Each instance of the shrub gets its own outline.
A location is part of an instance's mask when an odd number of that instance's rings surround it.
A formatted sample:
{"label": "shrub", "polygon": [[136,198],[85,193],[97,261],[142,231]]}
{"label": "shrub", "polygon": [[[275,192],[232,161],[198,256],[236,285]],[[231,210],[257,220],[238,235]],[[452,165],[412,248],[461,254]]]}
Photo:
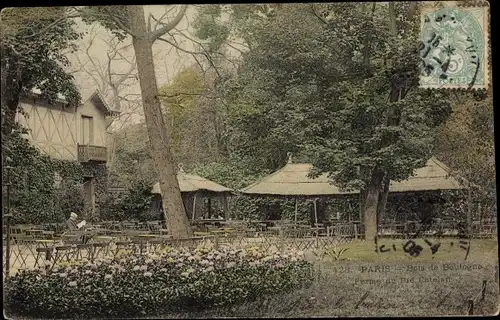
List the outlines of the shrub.
{"label": "shrub", "polygon": [[57,209],[62,213],[64,218],[69,218],[70,212],[78,212],[82,217],[89,208],[86,208],[85,197],[82,184],[72,181],[62,181],[61,186],[55,190],[55,197],[57,201]]}
{"label": "shrub", "polygon": [[158,220],[162,217],[158,212],[152,209],[153,194],[151,193],[152,185],[144,181],[140,180],[129,188],[122,194],[110,194],[104,197],[101,204],[100,216],[102,220],[115,220],[119,221],[126,220],[132,220],[145,221]]}
{"label": "shrub", "polygon": [[145,255],[133,254],[94,262],[85,262],[70,266],[59,266],[47,275],[42,269],[20,272],[6,281],[5,292],[5,310],[10,314],[20,316],[34,316],[42,313],[46,317],[67,317],[152,316],[166,315],[173,312],[194,311],[220,306],[226,306],[253,300],[264,295],[288,292],[312,282],[312,265],[304,260],[300,253],[277,254],[273,253],[267,254],[254,248],[236,250],[229,248],[216,250],[204,248],[199,248],[194,251],[182,250],[172,250],[167,248],[164,252]]}

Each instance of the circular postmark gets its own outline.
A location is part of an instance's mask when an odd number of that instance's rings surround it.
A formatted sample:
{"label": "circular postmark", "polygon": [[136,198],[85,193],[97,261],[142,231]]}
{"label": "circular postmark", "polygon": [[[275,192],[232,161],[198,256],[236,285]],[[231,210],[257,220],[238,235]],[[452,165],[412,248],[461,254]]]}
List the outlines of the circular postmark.
{"label": "circular postmark", "polygon": [[423,13],[420,43],[421,73],[421,85],[425,87],[432,87],[436,88],[453,86],[466,87],[470,88],[475,85],[484,85],[485,79],[483,66],[485,54],[484,30],[480,22],[483,16],[465,8],[456,7],[452,8],[449,7]]}

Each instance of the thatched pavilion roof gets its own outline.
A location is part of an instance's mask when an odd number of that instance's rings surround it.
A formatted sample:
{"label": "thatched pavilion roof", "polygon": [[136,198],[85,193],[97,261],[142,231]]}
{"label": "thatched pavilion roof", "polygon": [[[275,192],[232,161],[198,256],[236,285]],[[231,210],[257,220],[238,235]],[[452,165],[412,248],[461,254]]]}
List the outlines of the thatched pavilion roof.
{"label": "thatched pavilion roof", "polygon": [[[241,190],[242,194],[257,195],[298,196],[327,196],[347,194],[357,194],[359,191],[342,191],[336,186],[332,184],[325,173],[314,179],[308,177],[309,172],[312,168],[312,164],[302,163],[292,163],[291,158],[288,163],[282,168],[259,181]],[[400,182],[391,181],[390,192],[403,192],[458,189],[463,189],[459,182],[449,175],[449,169],[443,164],[435,158],[431,158],[427,163],[425,167],[415,170],[415,175],[404,181]]]}
{"label": "thatched pavilion roof", "polygon": [[432,157],[427,163],[425,167],[415,170],[415,175],[406,180],[399,182],[392,181],[390,187],[390,192],[404,192],[421,191],[444,190],[454,190],[465,189],[466,187],[459,182],[454,177],[450,176],[450,169],[444,164],[434,157]]}
{"label": "thatched pavilion roof", "polygon": [[[232,192],[232,189],[228,188],[209,180],[194,174],[185,173],[181,166],[179,166],[179,170],[177,174],[180,190],[183,193],[189,193],[201,191],[215,193],[228,193]],[[157,194],[161,194],[160,185],[158,181],[153,187],[152,193]]]}

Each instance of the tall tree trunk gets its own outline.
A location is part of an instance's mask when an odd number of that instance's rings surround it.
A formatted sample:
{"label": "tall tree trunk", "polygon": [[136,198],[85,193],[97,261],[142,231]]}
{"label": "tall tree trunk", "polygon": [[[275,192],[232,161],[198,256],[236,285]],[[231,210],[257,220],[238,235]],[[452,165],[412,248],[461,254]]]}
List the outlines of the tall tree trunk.
{"label": "tall tree trunk", "polygon": [[362,190],[360,190],[359,197],[359,219],[360,223],[364,219],[365,205],[367,195],[367,191],[366,188]]}
{"label": "tall tree trunk", "polygon": [[383,184],[383,188],[379,195],[379,201],[377,209],[377,226],[378,226],[382,223],[387,203],[388,196],[390,183],[390,178],[389,180],[387,173],[385,176],[384,174]]}
{"label": "tall tree trunk", "polygon": [[182,199],[177,178],[176,166],[174,164],[173,156],[170,150],[170,141],[166,124],[163,118],[160,102],[158,98],[158,89],[156,80],[152,50],[152,45],[154,40],[147,36],[147,30],[143,7],[141,6],[128,6],[131,30],[135,35],[132,40],[135,53],[145,118],[152,150],[152,154],[159,174],[159,180],[166,223],[170,234],[175,238],[179,238],[192,236],[192,232]]}
{"label": "tall tree trunk", "polygon": [[[378,223],[382,221],[382,216],[386,206],[390,179],[384,184],[384,172],[379,168],[375,168],[371,174],[372,178],[367,188],[366,202],[364,206],[366,239],[373,239],[376,235]],[[404,93],[405,86],[398,81],[395,77],[392,84],[389,98],[390,102],[396,102],[404,98]],[[399,125],[401,118],[401,111],[394,106],[390,106],[387,111],[386,126],[394,126]],[[391,2],[389,5],[389,28],[392,36],[396,37],[398,33],[397,26],[395,4]],[[417,9],[417,4],[411,4],[407,13],[407,18],[411,21]],[[388,146],[393,142],[388,138],[383,138],[379,148],[384,148]]]}
{"label": "tall tree trunk", "polygon": [[374,239],[377,234],[377,215],[380,191],[383,178],[383,172],[376,167],[373,171],[370,181],[366,188],[366,197],[364,205],[364,213],[365,235],[365,240],[370,241]]}

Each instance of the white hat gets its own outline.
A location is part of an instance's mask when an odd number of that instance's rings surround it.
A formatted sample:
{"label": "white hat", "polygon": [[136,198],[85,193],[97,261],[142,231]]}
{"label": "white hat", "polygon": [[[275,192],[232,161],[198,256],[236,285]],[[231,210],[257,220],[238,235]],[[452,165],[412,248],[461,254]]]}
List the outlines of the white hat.
{"label": "white hat", "polygon": [[78,216],[76,213],[72,212],[70,213],[70,217],[75,218],[79,217]]}

